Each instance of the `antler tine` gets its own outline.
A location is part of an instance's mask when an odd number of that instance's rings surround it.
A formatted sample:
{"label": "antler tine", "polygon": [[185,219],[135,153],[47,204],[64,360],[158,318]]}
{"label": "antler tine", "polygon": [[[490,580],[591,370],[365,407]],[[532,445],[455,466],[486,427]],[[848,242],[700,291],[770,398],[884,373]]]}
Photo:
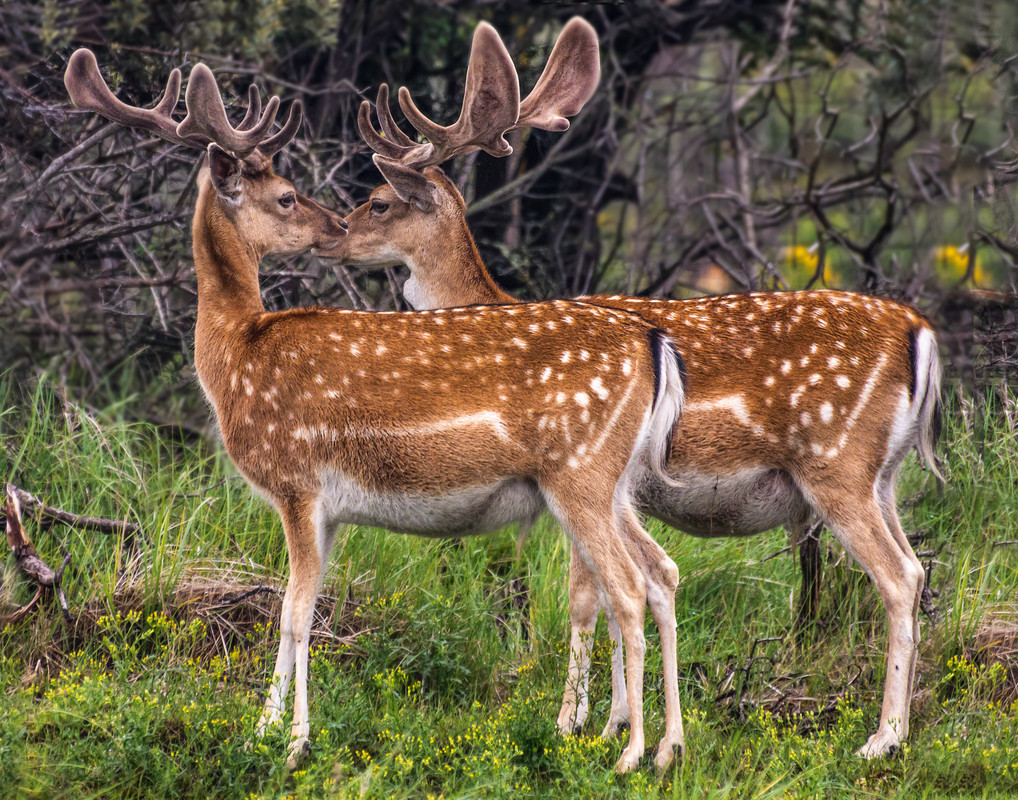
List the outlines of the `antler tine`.
{"label": "antler tine", "polygon": [[358,111],[357,123],[362,138],[371,150],[391,158],[399,158],[404,150],[377,131],[371,121],[371,103],[367,100],[363,100]]}
{"label": "antler tine", "polygon": [[262,105],[260,92],[258,88],[255,84],[251,84],[248,89],[248,108],[243,119],[236,129],[240,131],[246,130],[253,126],[261,114],[262,110]]}
{"label": "antler tine", "polygon": [[463,104],[459,118],[452,126],[441,126],[428,119],[415,105],[406,87],[401,87],[398,96],[400,106],[413,127],[431,143],[433,149],[422,162],[426,148],[411,161],[404,161],[405,166],[416,168],[440,163],[454,156],[481,149],[496,157],[508,156],[513,150],[501,134],[516,124],[519,113],[519,83],[515,67],[500,37],[491,25],[482,22],[474,32],[466,79]]}
{"label": "antler tine", "polygon": [[389,91],[387,83],[382,83],[379,87],[376,102],[376,113],[381,127],[387,138],[394,143],[402,147],[417,147],[418,143],[414,141],[400,129],[391,114],[389,103]]}
{"label": "antler tine", "polygon": [[400,130],[393,119],[389,110],[389,94],[387,84],[383,83],[379,87],[376,104],[376,113],[385,135],[376,130],[371,121],[371,103],[366,100],[361,103],[358,113],[358,126],[363,140],[375,153],[397,162],[407,159],[413,161],[426,160],[434,150],[430,144],[417,144]]}
{"label": "antler tine", "polygon": [[420,112],[405,86],[399,89],[399,103],[407,119],[428,142],[416,144],[398,128],[389,111],[387,84],[379,87],[376,111],[384,136],[371,123],[369,102],[364,101],[359,109],[358,124],[363,139],[376,154],[375,162],[394,168],[398,165],[413,170],[441,163],[455,156],[481,149],[496,157],[508,156],[513,150],[504,138],[504,132],[526,126],[561,132],[569,127],[568,116],[576,115],[594,93],[600,77],[598,41],[595,29],[580,17],[574,17],[565,26],[533,91],[520,104],[518,77],[511,58],[497,32],[488,23],[481,23],[474,33],[460,117],[454,124],[446,127],[436,124]]}
{"label": "antler tine", "polygon": [[289,143],[296,135],[300,128],[303,118],[303,108],[301,100],[296,99],[291,102],[289,110],[287,121],[279,131],[258,145],[259,152],[270,158]]}
{"label": "antler tine", "polygon": [[[222,147],[244,157],[257,149],[273,124],[280,102],[277,97],[271,98],[257,123],[244,130],[239,130],[231,126],[226,115],[225,107],[213,74],[206,65],[199,63],[191,70],[185,95],[186,116],[177,127],[177,133],[184,136],[199,135],[207,137]],[[291,112],[287,125],[293,121],[294,108]]]}
{"label": "antler tine", "polygon": [[532,91],[520,104],[520,115],[514,127],[528,126],[559,132],[569,128],[569,122],[566,118],[579,112],[595,91],[600,77],[599,50],[597,35],[592,25],[580,17],[573,17],[560,34],[540,78]]}
{"label": "antler tine", "polygon": [[[290,106],[287,119],[281,130],[257,145],[257,149],[266,157],[270,158],[289,143],[299,131],[303,118],[302,102],[298,99],[293,101]],[[262,113],[261,93],[255,84],[250,84],[248,91],[248,108],[242,121],[236,128],[237,131],[247,131],[254,128]]]}
{"label": "antler tine", "polygon": [[163,95],[154,108],[146,109],[128,105],[116,98],[101,75],[95,55],[90,50],[83,48],[74,52],[68,61],[64,77],[65,86],[75,107],[91,110],[112,121],[125,126],[149,131],[174,143],[204,150],[209,140],[203,136],[180,132],[172,113],[178,102],[181,83],[180,69],[171,70]]}

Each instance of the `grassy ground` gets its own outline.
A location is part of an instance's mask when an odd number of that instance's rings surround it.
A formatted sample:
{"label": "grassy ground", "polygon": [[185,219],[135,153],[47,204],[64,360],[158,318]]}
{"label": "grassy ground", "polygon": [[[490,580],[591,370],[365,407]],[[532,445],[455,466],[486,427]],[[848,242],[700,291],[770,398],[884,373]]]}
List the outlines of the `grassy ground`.
{"label": "grassy ground", "polygon": [[[359,528],[340,535],[316,621],[310,687],[313,753],[303,769],[292,775],[285,768],[285,729],[247,750],[273,661],[279,596],[288,571],[279,521],[210,446],[196,448],[161,438],[154,429],[96,418],[63,402],[43,384],[29,394],[0,379],[0,476],[71,512],[137,522],[144,534],[133,539],[25,523],[41,555],[55,565],[64,547],[74,556],[64,581],[76,622],[65,627],[53,603],[0,631],[0,797],[346,797],[369,798],[430,797],[1014,797],[1018,792],[1018,548],[1011,543],[1018,510],[1018,445],[1013,404],[981,421],[969,403],[955,404],[941,448],[950,482],[943,492],[910,461],[900,488],[906,531],[920,531],[941,618],[924,621],[911,739],[897,756],[868,764],[852,755],[878,723],[886,638],[883,612],[867,580],[829,540],[819,626],[805,643],[789,633],[800,578],[789,555],[763,560],[786,545],[781,532],[745,540],[700,541],[652,523],[652,531],[677,561],[682,577],[677,602],[680,680],[688,753],[681,765],[662,778],[650,766],[622,778],[611,771],[623,742],[555,735],[554,722],[566,667],[566,542],[552,521],[539,526],[516,565],[511,532],[454,542],[419,539]],[[656,631],[648,624],[647,706],[649,743],[660,735],[663,719]],[[602,628],[596,644],[591,732],[599,731],[609,711],[608,645]],[[2,580],[4,615],[32,594],[8,557]],[[525,605],[512,578],[522,573],[529,597]]]}

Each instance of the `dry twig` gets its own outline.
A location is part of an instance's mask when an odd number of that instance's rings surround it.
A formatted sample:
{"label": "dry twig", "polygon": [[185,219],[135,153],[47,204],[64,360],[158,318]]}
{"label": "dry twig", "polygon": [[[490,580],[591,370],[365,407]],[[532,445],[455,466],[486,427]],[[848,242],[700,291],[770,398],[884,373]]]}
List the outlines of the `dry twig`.
{"label": "dry twig", "polygon": [[14,555],[16,563],[23,573],[37,584],[36,594],[29,603],[18,609],[6,622],[17,622],[35,607],[45,589],[52,590],[59,602],[64,619],[69,625],[72,621],[66,598],[61,585],[64,570],[71,561],[71,553],[66,553],[61,567],[55,572],[40,558],[23,528],[22,523],[18,489],[8,482],[6,489],[6,539]]}
{"label": "dry twig", "polygon": [[60,523],[77,529],[94,531],[109,534],[121,533],[130,538],[140,533],[142,529],[137,524],[116,520],[78,515],[46,504],[36,496],[11,484],[7,484],[9,518],[10,498],[13,497],[28,512],[36,512],[41,523]]}

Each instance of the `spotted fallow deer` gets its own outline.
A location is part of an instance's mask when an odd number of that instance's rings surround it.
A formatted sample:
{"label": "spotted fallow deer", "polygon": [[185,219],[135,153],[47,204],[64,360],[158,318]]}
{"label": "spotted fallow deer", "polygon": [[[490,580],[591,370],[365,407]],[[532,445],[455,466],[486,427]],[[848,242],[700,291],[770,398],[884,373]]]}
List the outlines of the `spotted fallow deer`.
{"label": "spotted fallow deer", "polygon": [[[633,311],[672,335],[687,365],[687,405],[673,436],[669,471],[682,488],[673,487],[647,471],[637,479],[640,509],[687,533],[704,537],[750,535],[784,525],[797,541],[813,513],[819,516],[872,579],[885,607],[889,628],[885,692],[879,726],[859,752],[870,758],[887,752],[906,738],[919,633],[917,615],[925,574],[902,530],[895,506],[895,482],[903,460],[913,447],[938,477],[933,450],[939,427],[940,366],[935,332],[920,312],[900,303],[836,290],[726,295],[681,301],[614,296],[581,297],[583,302]],[[421,117],[404,87],[398,97],[406,117],[434,145],[414,145],[398,128],[388,109],[386,88],[381,88],[376,109],[385,139],[371,126],[369,103],[360,107],[359,128],[387,182],[348,216],[349,235],[327,254],[355,265],[377,267],[406,264],[411,272],[403,290],[409,303],[418,309],[520,301],[500,289],[484,266],[465,221],[464,199],[437,164],[474,147],[461,145],[448,131]],[[571,574],[572,656],[559,726],[564,733],[581,727],[588,713],[587,688],[591,636],[599,606],[586,566],[575,558]],[[538,87],[548,88],[547,75],[555,76],[562,109],[579,109],[598,77],[596,37],[588,25],[572,25],[560,38]],[[474,114],[478,87],[468,81],[460,120],[481,121],[470,142],[499,138],[507,126],[536,125],[519,106],[507,105],[503,113]],[[514,97],[516,74],[500,38],[487,36],[469,63],[475,74],[502,75],[509,86],[485,87],[486,96]],[[629,717],[621,687],[621,651],[617,648],[613,663],[613,704],[603,735],[613,734]],[[556,59],[568,34],[570,59]],[[501,68],[479,67],[497,61]]]}
{"label": "spotted fallow deer", "polygon": [[667,484],[663,466],[683,397],[680,359],[663,333],[630,312],[564,301],[405,313],[369,313],[310,307],[269,314],[259,298],[258,265],[262,255],[334,245],[345,226],[338,216],[309,202],[271,172],[269,155],[297,130],[293,124],[266,140],[277,100],[255,124],[257,108],[237,130],[230,126],[211,72],[199,64],[191,74],[186,95],[187,117],[178,124],[172,117],[181,78],[175,70],[163,99],[152,111],[125,106],[108,91],[92,54],[81,50],[70,59],[65,80],[74,103],[115,121],[208,150],[208,166],[202,171],[192,234],[199,301],[194,359],[202,386],[215,411],[226,450],[249,482],[273,503],[283,520],[291,574],[282,604],[280,649],[258,734],[281,719],[292,674],[296,685],[288,762],[294,767],[308,747],[307,668],[312,611],[338,524],[375,525],[418,535],[460,535],[496,530],[550,508],[572,540],[577,562],[620,630],[629,657],[625,691],[632,714],[632,734],[616,769],[632,770],[645,750],[642,722],[643,618],[648,603],[661,632],[667,719],[655,762],[664,769],[683,744],[677,685],[674,595],[678,577],[673,561],[643,530],[632,508],[633,479],[648,472]]}

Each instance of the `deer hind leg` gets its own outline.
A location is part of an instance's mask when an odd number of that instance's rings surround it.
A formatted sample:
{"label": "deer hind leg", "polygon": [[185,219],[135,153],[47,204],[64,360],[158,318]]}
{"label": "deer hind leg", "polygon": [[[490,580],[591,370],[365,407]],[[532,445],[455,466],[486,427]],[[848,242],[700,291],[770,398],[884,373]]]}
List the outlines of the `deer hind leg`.
{"label": "deer hind leg", "polygon": [[315,513],[312,502],[294,502],[280,507],[287,544],[290,567],[290,575],[283,603],[280,651],[277,661],[275,678],[269,694],[263,719],[272,714],[277,720],[282,713],[281,705],[292,670],[294,687],[293,717],[287,766],[294,770],[308,750],[309,720],[307,690],[309,639],[315,605],[334,534]]}
{"label": "deer hind leg", "polygon": [[802,634],[816,622],[817,610],[819,606],[822,563],[819,536],[822,530],[822,523],[812,524],[807,519],[787,524],[792,542],[798,550],[802,583],[796,617],[794,625],[797,633]]}
{"label": "deer hind leg", "polygon": [[[575,543],[571,547],[569,589],[571,633],[570,658],[563,701],[558,718],[558,729],[563,734],[579,734],[586,720],[589,710],[588,700],[590,656],[598,610],[608,606],[599,595],[596,577],[580,554]],[[612,704],[608,720],[601,734],[603,738],[612,737],[629,727],[630,713],[627,697],[622,638],[618,623],[612,615],[606,612],[613,649],[611,670],[612,678]]]}
{"label": "deer hind leg", "polygon": [[524,547],[527,540],[532,529],[540,515],[540,510],[538,513],[523,519],[519,522],[517,536],[515,553],[516,561],[519,562],[522,558]]}
{"label": "deer hind leg", "polygon": [[837,497],[825,497],[814,493],[822,512],[835,535],[850,554],[868,573],[883,603],[888,622],[888,643],[885,688],[879,727],[857,753],[867,758],[876,758],[894,749],[907,735],[914,670],[919,639],[917,616],[924,578],[922,568],[900,530],[894,531],[885,518],[879,499],[879,479],[875,486],[852,493],[840,490]]}
{"label": "deer hind leg", "polygon": [[647,601],[659,631],[662,653],[666,721],[664,734],[658,745],[655,763],[659,770],[665,770],[672,762],[677,751],[681,756],[684,750],[684,738],[677,678],[677,644],[675,606],[675,596],[678,583],[678,570],[674,562],[642,527],[630,507],[624,503],[618,513],[618,525],[647,584]]}
{"label": "deer hind leg", "polygon": [[[590,494],[589,487],[563,490],[556,496],[546,495],[550,507],[575,544],[579,555],[595,577],[605,604],[618,624],[626,652],[626,689],[631,718],[630,739],[616,765],[616,772],[627,772],[637,767],[645,748],[642,699],[644,658],[646,647],[643,631],[644,612],[647,601],[647,584],[630,551],[629,543],[619,531],[609,501],[596,507],[590,503],[559,503],[558,498],[583,497]],[[585,598],[591,597],[587,589],[580,595]],[[597,606],[595,602],[592,615],[596,620]]]}
{"label": "deer hind leg", "polygon": [[[678,574],[675,564],[665,552],[642,528],[630,508],[621,511],[617,520],[619,531],[646,585],[648,603],[660,632],[662,649],[666,711],[666,732],[659,745],[655,761],[660,770],[671,764],[675,751],[684,751],[684,737],[678,692],[676,623],[674,611]],[[591,638],[596,618],[598,597],[595,577],[574,544],[571,554],[570,591],[572,638],[569,673],[562,709],[559,716],[559,728],[561,732],[578,731],[577,719],[586,720]],[[600,735],[605,738],[615,736],[622,728],[630,725],[631,714],[628,702],[622,630],[603,595],[599,602],[606,612],[613,647],[612,662],[612,705],[608,720]],[[576,691],[582,691],[582,717],[577,714]]]}
{"label": "deer hind leg", "polygon": [[[877,494],[883,518],[895,541],[904,554],[911,562],[919,577],[915,605],[912,611],[913,637],[917,646],[920,640],[918,613],[925,589],[925,571],[908,540],[902,527],[896,506],[896,471],[883,475],[878,479]],[[917,647],[913,650],[911,663],[908,672],[907,697],[912,698],[915,671],[918,651]],[[908,734],[908,715],[903,721],[902,738],[906,738]]]}
{"label": "deer hind leg", "polygon": [[519,522],[515,553],[515,565],[518,572],[517,577],[513,579],[514,593],[518,594],[523,591],[525,599],[521,623],[521,634],[524,641],[532,650],[536,639],[529,612],[529,589],[522,568],[522,559],[524,547],[529,534],[540,515],[541,511]]}

